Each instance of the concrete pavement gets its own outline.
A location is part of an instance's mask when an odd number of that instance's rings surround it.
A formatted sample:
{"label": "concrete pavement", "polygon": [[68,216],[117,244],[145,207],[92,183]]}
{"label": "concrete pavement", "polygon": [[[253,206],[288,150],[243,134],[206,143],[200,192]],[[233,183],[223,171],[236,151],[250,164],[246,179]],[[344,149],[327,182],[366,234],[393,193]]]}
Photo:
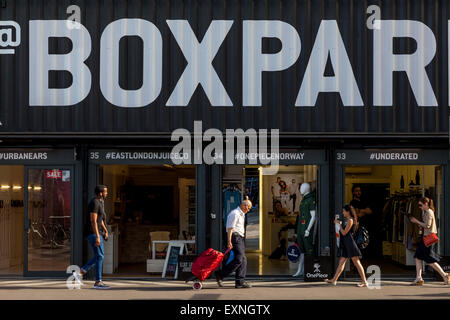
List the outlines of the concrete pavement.
{"label": "concrete pavement", "polygon": [[445,286],[442,282],[428,281],[421,287],[411,287],[407,281],[382,281],[380,289],[356,288],[357,281],[341,281],[336,287],[321,283],[307,283],[300,281],[289,281],[255,280],[251,281],[253,287],[249,289],[234,289],[234,281],[225,281],[225,287],[219,288],[214,280],[206,280],[202,290],[196,291],[192,289],[191,284],[186,284],[182,281],[105,279],[105,283],[111,286],[111,290],[93,290],[93,281],[84,280],[81,289],[68,290],[65,280],[41,280],[30,279],[4,280],[0,279],[0,300],[130,300],[139,299],[202,300],[335,300],[387,300],[426,299],[433,300],[450,299],[450,286]]}

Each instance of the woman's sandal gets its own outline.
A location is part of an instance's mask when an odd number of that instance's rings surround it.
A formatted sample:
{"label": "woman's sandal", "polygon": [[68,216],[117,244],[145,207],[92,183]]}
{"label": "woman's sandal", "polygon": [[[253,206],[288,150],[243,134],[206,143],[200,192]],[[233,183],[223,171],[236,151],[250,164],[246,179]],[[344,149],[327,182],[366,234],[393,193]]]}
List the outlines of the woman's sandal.
{"label": "woman's sandal", "polygon": [[411,284],[411,286],[422,286],[424,284],[424,280],[423,279],[419,280],[415,279],[417,280],[414,280]]}
{"label": "woman's sandal", "polygon": [[366,282],[362,283],[357,284],[357,287],[368,287],[368,283]]}
{"label": "woman's sandal", "polygon": [[450,274],[447,274],[444,278],[444,283],[445,285],[449,285],[450,283]]}
{"label": "woman's sandal", "polygon": [[337,281],[333,281],[330,279],[326,279],[323,281],[334,286],[338,285],[337,284]]}

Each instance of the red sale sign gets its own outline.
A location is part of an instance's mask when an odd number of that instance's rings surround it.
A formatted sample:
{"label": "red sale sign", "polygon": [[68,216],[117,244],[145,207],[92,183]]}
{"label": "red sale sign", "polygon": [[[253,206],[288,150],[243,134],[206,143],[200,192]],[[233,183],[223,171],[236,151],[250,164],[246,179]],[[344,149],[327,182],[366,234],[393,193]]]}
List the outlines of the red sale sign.
{"label": "red sale sign", "polygon": [[62,171],[57,169],[53,169],[55,170],[46,170],[46,178],[49,179],[62,179]]}

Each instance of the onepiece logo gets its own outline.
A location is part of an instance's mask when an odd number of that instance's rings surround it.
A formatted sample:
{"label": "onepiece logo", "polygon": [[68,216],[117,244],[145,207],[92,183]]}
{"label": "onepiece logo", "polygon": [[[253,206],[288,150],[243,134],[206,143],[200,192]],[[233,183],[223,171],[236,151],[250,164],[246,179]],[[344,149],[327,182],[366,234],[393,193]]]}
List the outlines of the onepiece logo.
{"label": "onepiece logo", "polygon": [[314,266],[314,273],[320,273],[321,271],[320,272],[320,267],[321,267],[319,263],[315,263]]}
{"label": "onepiece logo", "polygon": [[0,54],[15,54],[15,50],[14,48],[19,46],[21,42],[21,29],[19,24],[14,21],[0,21]]}

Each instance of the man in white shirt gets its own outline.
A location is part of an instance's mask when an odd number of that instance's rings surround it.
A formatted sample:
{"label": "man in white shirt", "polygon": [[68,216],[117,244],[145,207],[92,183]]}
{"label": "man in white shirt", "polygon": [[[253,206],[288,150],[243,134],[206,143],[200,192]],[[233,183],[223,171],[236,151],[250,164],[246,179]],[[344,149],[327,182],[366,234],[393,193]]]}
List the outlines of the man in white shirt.
{"label": "man in white shirt", "polygon": [[244,240],[245,230],[245,214],[251,210],[252,204],[250,200],[244,200],[239,207],[229,213],[227,220],[227,247],[233,250],[234,254],[234,259],[220,271],[216,271],[215,275],[217,282],[220,287],[223,287],[223,279],[235,271],[235,288],[249,288],[252,286],[245,280],[247,265],[247,260],[245,256],[245,244]]}

